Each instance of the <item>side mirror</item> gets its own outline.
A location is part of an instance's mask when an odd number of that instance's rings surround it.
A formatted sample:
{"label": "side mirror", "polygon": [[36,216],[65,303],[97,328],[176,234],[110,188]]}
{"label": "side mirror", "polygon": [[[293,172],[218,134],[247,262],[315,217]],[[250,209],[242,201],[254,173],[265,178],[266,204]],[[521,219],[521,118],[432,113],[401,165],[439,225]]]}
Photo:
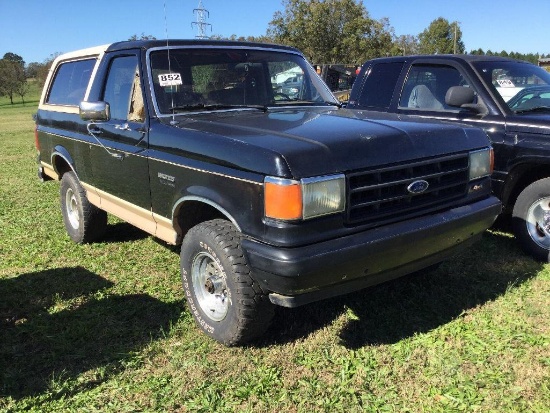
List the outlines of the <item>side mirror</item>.
{"label": "side mirror", "polygon": [[94,102],[81,101],[79,107],[80,119],[87,121],[94,121],[98,122],[107,121],[110,119],[110,107],[108,103],[100,101]]}
{"label": "side mirror", "polygon": [[460,107],[465,104],[473,104],[475,95],[474,90],[468,87],[454,86],[449,88],[445,96],[445,103],[450,106]]}
{"label": "side mirror", "polygon": [[462,108],[469,109],[476,112],[480,114],[486,114],[487,110],[485,106],[481,103],[474,103],[475,93],[473,89],[468,87],[458,86],[453,86],[448,89],[445,97],[445,101],[446,105],[456,107]]}

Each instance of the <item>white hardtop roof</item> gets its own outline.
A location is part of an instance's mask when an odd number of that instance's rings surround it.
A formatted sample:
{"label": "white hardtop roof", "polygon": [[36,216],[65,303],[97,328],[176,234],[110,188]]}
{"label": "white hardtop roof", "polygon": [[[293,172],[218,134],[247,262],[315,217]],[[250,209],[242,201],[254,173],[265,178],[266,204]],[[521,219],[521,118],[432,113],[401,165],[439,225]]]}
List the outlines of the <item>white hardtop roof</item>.
{"label": "white hardtop roof", "polygon": [[[40,109],[44,104],[48,89],[48,85],[50,85],[55,70],[58,65],[62,62],[67,61],[84,59],[89,58],[95,58],[103,54],[110,44],[105,45],[97,46],[78,50],[66,53],[58,56],[55,59],[49,70],[45,84],[45,86],[42,91],[39,107]],[[73,108],[67,109],[69,110],[78,110]],[[63,110],[67,110],[64,108]]]}
{"label": "white hardtop roof", "polygon": [[106,49],[111,45],[109,43],[104,45],[96,46],[82,49],[62,54],[58,56],[55,60],[60,61],[76,59],[85,57],[96,56],[104,53]]}

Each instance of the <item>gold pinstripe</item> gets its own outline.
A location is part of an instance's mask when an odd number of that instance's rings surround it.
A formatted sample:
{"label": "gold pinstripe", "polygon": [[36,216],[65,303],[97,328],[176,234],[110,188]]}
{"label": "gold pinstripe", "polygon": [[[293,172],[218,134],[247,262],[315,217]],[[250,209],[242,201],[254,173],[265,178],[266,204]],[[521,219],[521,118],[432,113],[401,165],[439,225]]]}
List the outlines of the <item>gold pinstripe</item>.
{"label": "gold pinstripe", "polygon": [[[210,171],[203,169],[180,164],[156,158],[142,156],[138,154],[121,151],[110,147],[106,148],[110,149],[125,153],[125,154],[143,158],[162,163],[198,172],[210,174],[227,178],[239,181],[253,184],[263,186],[263,182],[259,182],[233,176],[217,172]],[[100,145],[92,142],[86,142],[82,140],[74,138],[53,133],[48,133],[49,135],[87,144],[97,147],[101,147]]]}

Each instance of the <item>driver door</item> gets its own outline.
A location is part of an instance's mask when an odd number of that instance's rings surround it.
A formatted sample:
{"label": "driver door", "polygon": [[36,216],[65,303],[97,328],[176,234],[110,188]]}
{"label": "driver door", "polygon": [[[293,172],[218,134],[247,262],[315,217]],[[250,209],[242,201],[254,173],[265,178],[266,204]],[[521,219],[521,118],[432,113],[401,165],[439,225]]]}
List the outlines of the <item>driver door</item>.
{"label": "driver door", "polygon": [[103,208],[128,222],[149,232],[154,232],[154,224],[151,212],[151,202],[147,156],[148,126],[146,121],[143,90],[138,55],[125,53],[111,57],[101,99],[110,105],[110,120],[103,123],[95,123],[91,130],[101,144],[91,147],[92,168],[95,187]]}

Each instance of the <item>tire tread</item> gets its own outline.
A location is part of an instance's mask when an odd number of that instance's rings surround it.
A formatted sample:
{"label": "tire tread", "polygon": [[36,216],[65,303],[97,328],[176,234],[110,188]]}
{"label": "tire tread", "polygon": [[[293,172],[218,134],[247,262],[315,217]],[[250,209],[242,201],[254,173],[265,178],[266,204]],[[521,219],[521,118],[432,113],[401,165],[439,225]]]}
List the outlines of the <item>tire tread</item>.
{"label": "tire tread", "polygon": [[[65,225],[70,237],[76,242],[81,244],[94,242],[103,236],[107,227],[107,213],[89,202],[87,198],[86,191],[82,186],[73,172],[67,172],[62,176],[60,189],[61,207],[64,218]],[[65,194],[67,187],[71,187],[78,199],[78,203],[82,213],[82,217],[79,229],[75,231],[66,221]]]}
{"label": "tire tread", "polygon": [[528,211],[532,204],[538,200],[550,196],[550,178],[543,178],[528,185],[519,195],[514,205],[512,216],[512,224],[514,234],[521,248],[527,253],[536,259],[543,262],[550,262],[550,250],[544,248],[536,243],[531,237],[527,229],[526,222]]}
{"label": "tire tread", "polygon": [[202,236],[214,241],[223,252],[231,267],[227,272],[233,274],[232,281],[235,285],[232,291],[232,298],[237,302],[235,314],[236,318],[235,323],[229,334],[218,340],[229,346],[239,345],[252,340],[263,334],[269,326],[274,314],[274,306],[269,300],[268,296],[254,279],[241,245],[242,236],[231,222],[221,219],[214,219],[200,224],[191,229],[186,237]]}

